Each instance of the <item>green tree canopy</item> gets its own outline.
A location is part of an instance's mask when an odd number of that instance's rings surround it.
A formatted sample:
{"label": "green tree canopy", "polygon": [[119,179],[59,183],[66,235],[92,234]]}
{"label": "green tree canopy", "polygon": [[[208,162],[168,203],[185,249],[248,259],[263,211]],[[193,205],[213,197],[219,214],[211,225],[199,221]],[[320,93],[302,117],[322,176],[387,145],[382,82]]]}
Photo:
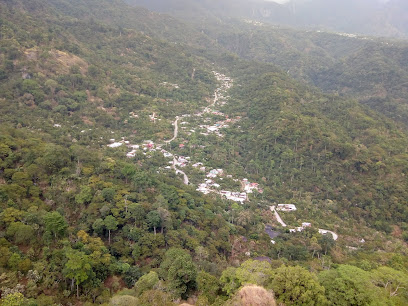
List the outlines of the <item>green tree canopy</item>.
{"label": "green tree canopy", "polygon": [[321,283],[326,289],[325,294],[331,305],[370,305],[375,302],[380,302],[380,297],[381,295],[371,280],[370,273],[361,269],[360,268],[348,265],[340,265],[337,269],[333,269],[319,273],[319,279]]}
{"label": "green tree canopy", "polygon": [[147,222],[150,228],[153,228],[155,236],[156,234],[156,228],[160,226],[162,221],[159,214],[157,210],[156,210],[149,212],[146,216]]}
{"label": "green tree canopy", "polygon": [[27,301],[23,294],[19,292],[15,292],[10,294],[9,294],[1,299],[0,301],[0,305],[5,306],[22,306],[26,305]]}
{"label": "green tree canopy", "polygon": [[54,211],[55,212],[49,212],[44,216],[44,220],[45,226],[46,231],[54,235],[55,238],[64,236],[68,227],[68,226],[63,216],[58,212]]}
{"label": "green tree canopy", "polygon": [[197,271],[196,267],[193,262],[190,254],[186,250],[176,248],[172,248],[166,252],[165,256],[160,268],[164,277],[168,284],[168,286],[176,296],[180,297],[186,297],[189,291],[196,288],[196,283]]}
{"label": "green tree canopy", "polygon": [[97,218],[92,225],[92,228],[96,234],[101,235],[103,233],[105,226],[104,220],[100,218]]}
{"label": "green tree canopy", "polygon": [[222,276],[221,274],[220,282],[223,287],[223,289],[227,294],[231,296],[235,293],[237,289],[246,284],[250,284],[263,286],[270,283],[272,274],[271,266],[268,262],[252,260],[248,260],[243,263],[237,268],[230,267],[223,271]]}
{"label": "green tree canopy", "polygon": [[89,256],[82,252],[75,250],[69,250],[65,256],[69,259],[65,265],[63,272],[66,277],[70,278],[75,281],[77,288],[77,297],[79,297],[79,285],[81,284],[89,278],[89,274],[92,268],[91,263]]}
{"label": "green tree canopy", "polygon": [[408,276],[407,272],[399,271],[389,267],[384,266],[372,271],[372,277],[375,284],[376,285],[385,289],[389,295],[390,298],[393,297],[404,295],[408,298],[407,294],[408,282]]}
{"label": "green tree canopy", "polygon": [[34,229],[29,225],[24,224],[20,222],[12,222],[7,229],[7,233],[6,231],[7,236],[13,237],[14,240],[16,244],[22,244],[22,243],[26,244],[30,242],[34,237]]}
{"label": "green tree canopy", "polygon": [[325,295],[325,288],[321,286],[315,276],[304,268],[298,266],[290,267],[283,266],[274,271],[273,279],[270,286],[275,293],[278,302],[284,303],[286,305],[327,305],[327,301]]}
{"label": "green tree canopy", "polygon": [[108,230],[109,240],[109,245],[111,241],[111,231],[113,231],[117,230],[118,222],[114,216],[110,215],[104,219],[104,224],[107,230]]}
{"label": "green tree canopy", "polygon": [[208,301],[208,302],[213,303],[218,294],[218,292],[220,288],[218,279],[214,276],[210,274],[203,271],[200,271],[197,276],[197,288],[200,293],[200,295],[205,296]]}
{"label": "green tree canopy", "polygon": [[92,193],[92,189],[88,186],[81,186],[80,189],[80,193],[76,195],[75,199],[78,204],[86,204],[90,202],[91,202],[93,196]]}
{"label": "green tree canopy", "polygon": [[134,287],[135,291],[138,296],[142,294],[146,291],[151,290],[158,284],[159,280],[158,274],[154,271],[150,271],[149,273],[144,275],[135,283]]}

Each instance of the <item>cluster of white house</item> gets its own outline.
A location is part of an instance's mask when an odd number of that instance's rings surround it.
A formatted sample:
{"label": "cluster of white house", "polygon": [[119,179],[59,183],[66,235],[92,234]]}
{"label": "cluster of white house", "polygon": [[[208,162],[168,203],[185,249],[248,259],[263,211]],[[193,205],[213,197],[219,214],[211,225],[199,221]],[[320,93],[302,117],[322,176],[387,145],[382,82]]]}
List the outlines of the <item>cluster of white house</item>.
{"label": "cluster of white house", "polygon": [[[173,154],[169,152],[164,149],[162,149],[161,145],[156,145],[153,141],[149,140],[144,141],[141,145],[132,144],[123,137],[120,141],[115,141],[115,139],[110,139],[110,144],[106,145],[111,148],[117,148],[125,144],[131,150],[125,155],[129,158],[134,158],[138,150],[142,150],[143,154],[146,155],[146,152],[154,152],[158,151],[162,153],[164,157],[168,158],[172,158]],[[189,157],[180,156],[177,160],[177,165],[184,167],[188,163]]]}
{"label": "cluster of white house", "polygon": [[300,232],[307,228],[311,227],[312,226],[311,223],[305,222],[303,222],[301,227],[297,227],[293,229],[289,229],[290,232]]}
{"label": "cluster of white house", "polygon": [[[273,206],[271,208],[272,211],[275,211],[275,215],[279,222],[285,227],[286,227],[286,225],[281,219],[277,211],[283,211],[288,212],[297,210],[296,206],[293,204],[278,204],[277,207]],[[308,222],[303,222],[301,226],[290,229],[289,230],[291,233],[300,232],[312,226],[312,224]],[[337,240],[339,235],[332,231],[318,228],[318,232],[323,235],[329,234],[333,236],[333,240]],[[276,243],[272,240],[270,241],[274,244]]]}
{"label": "cluster of white house", "polygon": [[[226,95],[227,90],[232,87],[233,80],[220,73],[213,71],[216,79],[222,83],[216,90],[214,94],[213,104],[195,115],[202,117],[205,113],[224,117],[226,120],[218,121],[215,124],[201,125],[199,127],[206,130],[201,134],[208,135],[212,133],[222,137],[220,129],[229,127],[229,124],[234,123],[242,118],[238,117],[231,119],[223,113],[211,108],[217,103],[221,105],[225,104],[229,96]],[[206,180],[198,186],[197,190],[205,194],[212,192],[217,193],[231,200],[242,203],[248,199],[248,194],[255,190],[262,191],[259,187],[257,183],[251,183],[246,179],[242,181],[242,186],[243,192],[238,192],[223,190],[219,191],[220,185],[214,179],[225,174],[223,169],[213,169],[206,174]],[[184,167],[188,165],[190,161],[190,157],[180,156],[176,156],[169,152],[161,148],[161,145],[155,145],[153,141],[144,141],[142,145],[132,145],[122,137],[122,141],[117,142],[112,138],[108,147],[115,148],[125,145],[132,150],[125,155],[130,159],[136,156],[137,151],[141,149],[145,155],[147,151],[151,152],[158,151],[162,152],[164,157],[174,159],[168,163],[172,165],[164,167],[167,169],[178,167]],[[206,171],[206,167],[199,162],[192,165],[193,167],[198,168],[202,171]],[[187,120],[180,123],[181,129],[186,130],[188,124]],[[161,85],[177,88],[177,84],[163,83]],[[158,119],[155,112],[149,117],[153,121]],[[133,112],[128,114],[132,117],[137,118],[137,115]],[[180,117],[187,118],[192,115],[186,114]],[[179,147],[182,149],[185,145],[180,143]],[[209,122],[213,119],[207,118],[206,121]],[[190,129],[191,133],[195,132],[195,129]]]}
{"label": "cluster of white house", "polygon": [[236,117],[235,119],[231,119],[227,118],[226,120],[220,121],[212,125],[199,125],[199,128],[207,130],[204,132],[199,133],[206,136],[207,136],[211,134],[214,134],[220,137],[224,137],[223,136],[220,131],[221,129],[226,128],[227,128],[232,124],[236,122],[242,118],[240,117]]}
{"label": "cluster of white house", "polygon": [[206,176],[209,178],[216,178],[218,176],[222,176],[224,172],[223,169],[212,169]]}
{"label": "cluster of white house", "polygon": [[247,180],[249,179],[244,178],[242,181],[243,188],[246,193],[253,193],[254,190],[258,191],[259,193],[263,193],[263,190],[260,188],[258,183],[252,183]]}
{"label": "cluster of white house", "polygon": [[210,179],[205,179],[204,183],[199,184],[197,189],[196,190],[201,192],[205,194],[210,194],[208,193],[212,192],[211,188],[220,188],[220,185],[212,180]]}
{"label": "cluster of white house", "polygon": [[120,141],[116,141],[115,139],[111,139],[109,140],[110,144],[108,145],[107,146],[111,148],[115,148],[119,147],[123,145],[125,145],[129,147],[131,147],[130,142],[125,140],[125,139],[123,136]]}
{"label": "cluster of white house", "polygon": [[[205,175],[209,179],[205,179],[203,183],[199,184],[198,188],[196,190],[201,192],[205,194],[209,194],[211,192],[216,192],[216,190],[212,190],[211,188],[213,187],[218,188],[221,186],[213,180],[211,180],[215,178],[219,175],[223,175],[224,172],[223,169],[213,169]],[[202,166],[203,164],[201,163],[197,163],[192,166],[194,167],[200,167],[200,169],[204,169],[206,168]]]}
{"label": "cluster of white house", "polygon": [[[227,118],[225,121],[219,121],[213,125],[200,125],[200,128],[206,129],[206,132],[201,132],[201,134],[207,136],[212,133],[213,133],[220,137],[224,136],[220,133],[220,129],[229,127],[228,123],[233,122],[232,119],[228,119],[229,118],[224,113],[214,110],[210,106],[205,108],[203,112],[196,113],[196,116],[201,116],[205,113],[210,113],[214,115],[222,116]],[[224,75],[220,73],[213,71],[214,74],[217,80],[222,82],[221,86],[217,88],[214,94],[214,103],[211,105],[213,106],[217,103],[220,105],[224,105],[229,96],[224,96],[227,90],[232,87],[233,81],[231,78]]]}
{"label": "cluster of white house", "polygon": [[155,145],[153,141],[149,140],[146,141],[144,141],[142,145],[129,145],[128,143],[128,147],[132,149],[131,151],[126,154],[126,155],[128,158],[132,158],[136,156],[137,150],[138,150],[142,147],[143,152],[144,150],[143,154],[146,155],[146,151],[149,151],[154,152],[158,150],[162,150],[160,146],[155,147]]}
{"label": "cluster of white house", "polygon": [[175,157],[173,163],[174,166],[183,167],[187,166],[188,162],[189,164],[190,158],[191,157],[177,156],[179,157]]}
{"label": "cluster of white house", "polygon": [[221,192],[220,190],[220,194],[228,199],[236,202],[240,202],[241,204],[245,201],[248,200],[248,196],[246,192],[235,192],[222,190]]}
{"label": "cluster of white house", "polygon": [[[241,203],[248,200],[248,194],[253,192],[253,190],[257,190],[262,193],[262,189],[260,189],[258,183],[250,183],[247,179],[243,179],[241,182],[244,191],[240,192],[224,190],[218,190],[221,186],[213,180],[219,176],[224,176],[224,169],[213,169],[206,174],[207,179],[203,183],[199,184],[198,188],[196,190],[205,194],[208,194],[212,192],[216,193],[230,200]],[[193,165],[194,166],[198,167],[202,165],[202,163],[198,163]],[[227,175],[228,179],[233,177],[231,175]],[[224,180],[221,177],[220,180]],[[238,181],[236,178],[234,181]]]}
{"label": "cluster of white house", "polygon": [[[218,81],[222,81],[223,82],[222,87],[226,87],[224,88],[228,89],[232,87],[233,79],[224,75],[224,74],[214,71],[213,72],[213,73]],[[221,89],[220,87],[219,89]]]}

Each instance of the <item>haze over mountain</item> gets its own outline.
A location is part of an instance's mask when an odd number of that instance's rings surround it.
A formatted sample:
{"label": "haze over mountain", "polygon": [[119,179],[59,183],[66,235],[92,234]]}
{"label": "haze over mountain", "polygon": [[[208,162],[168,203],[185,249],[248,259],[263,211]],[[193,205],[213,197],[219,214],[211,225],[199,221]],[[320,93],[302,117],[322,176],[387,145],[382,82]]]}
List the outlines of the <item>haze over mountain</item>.
{"label": "haze over mountain", "polygon": [[142,5],[151,9],[174,14],[179,17],[196,19],[200,20],[205,17],[233,17],[248,18],[270,23],[303,28],[381,36],[398,37],[408,37],[408,2],[403,0],[300,0],[278,1],[250,0],[222,0],[218,1],[202,0],[126,0],[130,3]]}

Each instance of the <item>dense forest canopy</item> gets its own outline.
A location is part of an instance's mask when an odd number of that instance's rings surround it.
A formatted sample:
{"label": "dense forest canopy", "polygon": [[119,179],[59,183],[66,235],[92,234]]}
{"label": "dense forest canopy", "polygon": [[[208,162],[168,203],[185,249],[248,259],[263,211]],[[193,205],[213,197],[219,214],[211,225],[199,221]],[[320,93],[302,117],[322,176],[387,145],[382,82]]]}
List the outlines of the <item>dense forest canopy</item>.
{"label": "dense forest canopy", "polygon": [[[0,305],[177,305],[186,302],[193,305],[244,305],[260,302],[269,305],[406,305],[408,301],[408,222],[407,189],[408,161],[406,41],[348,36],[323,32],[282,29],[242,19],[210,14],[200,6],[195,6],[203,17],[168,15],[129,5],[120,0],[10,0],[0,4]],[[183,1],[155,2],[161,10],[176,13]],[[206,1],[207,5],[231,5]]]}

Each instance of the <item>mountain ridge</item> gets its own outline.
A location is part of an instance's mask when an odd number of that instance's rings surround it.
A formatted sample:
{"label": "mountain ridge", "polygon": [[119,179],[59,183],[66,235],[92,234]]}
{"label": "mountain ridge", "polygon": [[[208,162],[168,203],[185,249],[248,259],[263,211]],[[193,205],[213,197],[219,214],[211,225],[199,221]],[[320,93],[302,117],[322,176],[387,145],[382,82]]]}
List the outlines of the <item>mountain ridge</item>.
{"label": "mountain ridge", "polygon": [[223,0],[216,3],[209,1],[196,0],[192,2],[180,0],[165,1],[159,0],[150,1],[140,0],[127,0],[128,3],[142,5],[151,9],[173,14],[180,18],[184,16],[194,16],[198,21],[205,16],[209,18],[227,17],[232,18],[247,18],[279,25],[302,28],[379,36],[399,37],[407,38],[408,32],[408,26],[405,18],[408,13],[408,9],[404,1],[393,0],[382,3],[368,0],[360,1],[343,1],[333,0],[329,1],[315,0],[304,1],[300,0],[293,0],[283,4],[279,4],[272,1],[259,1],[253,0],[240,2]]}

